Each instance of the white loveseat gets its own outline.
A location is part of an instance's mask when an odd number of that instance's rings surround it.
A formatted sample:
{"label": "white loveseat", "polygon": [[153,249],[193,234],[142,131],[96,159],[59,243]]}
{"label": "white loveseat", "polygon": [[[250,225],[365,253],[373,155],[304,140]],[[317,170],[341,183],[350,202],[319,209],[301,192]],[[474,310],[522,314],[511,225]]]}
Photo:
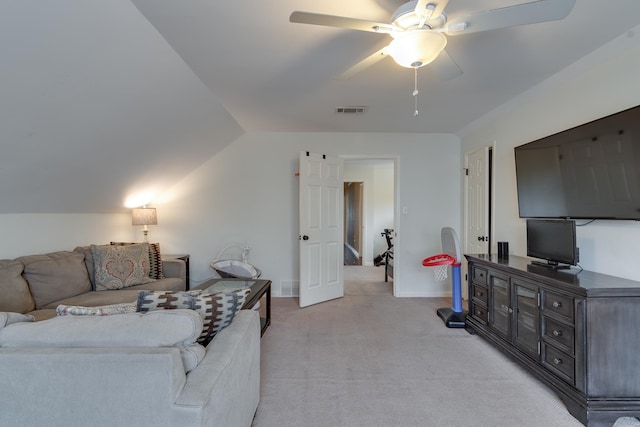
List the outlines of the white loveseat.
{"label": "white loveseat", "polygon": [[132,313],[108,316],[63,316],[39,322],[21,322],[20,315],[0,314],[0,426],[193,426],[250,427],[259,401],[260,375],[260,328],[258,312],[250,310],[240,310],[230,325],[219,332],[205,348],[195,342],[202,329],[202,318],[191,310],[165,310],[146,313]]}

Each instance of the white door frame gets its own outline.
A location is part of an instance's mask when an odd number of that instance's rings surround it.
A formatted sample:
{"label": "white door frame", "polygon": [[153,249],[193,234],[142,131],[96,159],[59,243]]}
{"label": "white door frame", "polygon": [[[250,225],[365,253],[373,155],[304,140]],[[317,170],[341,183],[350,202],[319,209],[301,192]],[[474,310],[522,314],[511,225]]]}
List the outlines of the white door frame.
{"label": "white door frame", "polygon": [[[393,243],[394,249],[393,293],[393,296],[398,297],[401,281],[401,269],[397,268],[400,264],[401,245],[402,235],[400,232],[401,228],[400,203],[400,193],[398,180],[399,172],[399,155],[384,155],[345,154],[337,156],[345,160],[388,160],[393,161],[394,171],[394,239]],[[365,194],[365,200],[367,200]]]}
{"label": "white door frame", "polygon": [[[464,171],[468,170],[469,166],[469,155],[476,152],[481,149],[488,148],[492,154],[489,157],[490,167],[484,168],[489,174],[489,201],[487,205],[487,212],[489,228],[488,234],[489,236],[489,242],[493,245],[495,238],[495,163],[494,159],[496,151],[496,143],[494,140],[492,143],[481,146],[465,153],[464,158]],[[468,177],[465,172],[463,181],[464,183],[463,199],[464,213],[463,240],[462,247],[466,253],[467,244],[469,237],[467,234],[469,217],[468,198]],[[464,299],[468,299],[468,286],[465,285],[467,281],[467,265],[466,258],[463,257],[463,263],[462,268],[463,274],[463,278],[462,294]],[[491,245],[488,250],[491,251]]]}

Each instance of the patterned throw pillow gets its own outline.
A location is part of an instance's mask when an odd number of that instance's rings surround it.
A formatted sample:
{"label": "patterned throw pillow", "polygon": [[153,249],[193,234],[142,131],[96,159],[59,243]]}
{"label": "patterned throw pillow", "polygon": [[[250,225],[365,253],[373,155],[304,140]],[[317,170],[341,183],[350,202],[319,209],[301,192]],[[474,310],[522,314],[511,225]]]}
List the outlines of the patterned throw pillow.
{"label": "patterned throw pillow", "polygon": [[[149,243],[149,254],[150,270],[149,277],[153,279],[161,279],[165,278],[162,268],[162,262],[159,243]],[[111,245],[130,245],[136,243],[130,242],[110,242]]]}
{"label": "patterned throw pillow", "polygon": [[138,292],[137,312],[143,312],[167,309],[191,309],[199,313],[203,321],[203,330],[196,342],[206,346],[218,332],[231,324],[235,315],[241,308],[251,290],[247,288],[230,292],[210,294],[203,293],[199,291],[142,291]]}
{"label": "patterned throw pillow", "polygon": [[116,304],[94,307],[73,306],[63,305],[58,305],[56,309],[57,316],[74,315],[87,315],[104,316],[136,312],[136,302],[128,303]]}
{"label": "patterned throw pillow", "polygon": [[91,249],[94,261],[94,270],[96,291],[115,289],[121,289],[127,287],[148,283],[155,280],[149,277],[150,266],[149,265],[149,250],[148,243],[121,246],[107,245],[91,245]]}

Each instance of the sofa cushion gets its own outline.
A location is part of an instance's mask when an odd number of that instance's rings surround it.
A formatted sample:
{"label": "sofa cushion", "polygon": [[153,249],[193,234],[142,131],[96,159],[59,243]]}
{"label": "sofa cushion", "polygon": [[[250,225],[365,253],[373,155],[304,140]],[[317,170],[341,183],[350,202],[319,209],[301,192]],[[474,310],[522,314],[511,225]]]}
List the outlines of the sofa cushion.
{"label": "sofa cushion", "polygon": [[[149,256],[150,268],[149,277],[156,280],[161,279],[165,277],[162,270],[162,262],[159,243],[149,243]],[[111,245],[128,245],[135,244],[134,242],[110,242]]]}
{"label": "sofa cushion", "polygon": [[29,312],[28,315],[33,317],[35,321],[40,321],[50,319],[54,317],[56,317],[56,310],[54,309],[40,309]]}
{"label": "sofa cushion", "polygon": [[92,288],[92,290],[95,290],[95,285],[94,264],[93,257],[90,246],[77,246],[73,251],[84,255],[85,259],[85,265],[87,269]]}
{"label": "sofa cushion", "polygon": [[149,248],[147,243],[120,246],[108,245],[91,245],[91,249],[94,261],[95,286],[97,291],[113,289],[120,289],[131,286],[143,284],[153,281],[149,276]]}
{"label": "sofa cushion", "polygon": [[131,303],[113,304],[94,307],[90,307],[70,305],[65,305],[61,304],[57,306],[56,313],[58,316],[73,315],[86,315],[103,316],[136,312],[136,302]]}
{"label": "sofa cushion", "polygon": [[139,290],[156,290],[160,291],[173,290],[178,291],[184,289],[184,281],[177,278],[167,278],[140,285],[132,286],[124,289],[104,291],[91,291],[76,296],[55,301],[43,308],[53,309],[55,316],[55,309],[59,304],[92,307],[106,305],[136,302]]}
{"label": "sofa cushion", "polygon": [[189,310],[173,310],[171,311],[159,311],[145,314],[132,313],[110,316],[61,316],[39,322],[29,323],[14,323],[0,330],[0,347],[61,348],[149,347],[179,347],[187,371],[193,369],[205,355],[205,348],[195,343],[202,329],[202,321],[199,315]]}
{"label": "sofa cushion", "polygon": [[37,309],[41,308],[52,302],[84,293],[91,290],[91,285],[86,267],[84,263],[84,255],[76,252],[61,251],[40,255],[23,256],[16,259],[24,264],[24,271],[23,275],[28,284]]}
{"label": "sofa cushion", "polygon": [[24,266],[22,262],[11,260],[0,260],[0,311],[9,312],[25,313],[35,309],[35,303],[31,294],[27,283],[22,276]]}
{"label": "sofa cushion", "polygon": [[241,308],[250,290],[249,288],[229,292],[210,294],[199,291],[176,292],[168,291],[155,292],[149,291],[139,291],[137,305],[137,311],[142,312],[159,310],[190,309],[199,313],[203,321],[203,328],[197,342],[206,346],[220,330],[231,324],[235,315]]}

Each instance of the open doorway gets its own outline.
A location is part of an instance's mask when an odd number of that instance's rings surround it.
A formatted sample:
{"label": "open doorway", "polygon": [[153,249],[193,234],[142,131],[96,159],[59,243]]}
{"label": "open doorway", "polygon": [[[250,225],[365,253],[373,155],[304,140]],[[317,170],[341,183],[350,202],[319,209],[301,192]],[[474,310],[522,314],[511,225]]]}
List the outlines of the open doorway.
{"label": "open doorway", "polygon": [[[388,250],[388,243],[384,233],[389,229],[394,230],[391,238],[395,239],[398,226],[395,213],[396,199],[396,157],[382,158],[367,158],[363,157],[353,158],[344,157],[344,168],[343,181],[345,182],[344,225],[345,270],[357,268],[359,277],[365,276],[387,283],[388,290],[393,292],[396,283],[391,273],[393,270],[373,261]],[[345,273],[345,279],[351,276]],[[397,259],[390,262],[397,263]]]}
{"label": "open doorway", "polygon": [[362,243],[363,225],[363,205],[364,183],[355,181],[344,182],[344,265],[362,265],[362,251],[363,247]]}

